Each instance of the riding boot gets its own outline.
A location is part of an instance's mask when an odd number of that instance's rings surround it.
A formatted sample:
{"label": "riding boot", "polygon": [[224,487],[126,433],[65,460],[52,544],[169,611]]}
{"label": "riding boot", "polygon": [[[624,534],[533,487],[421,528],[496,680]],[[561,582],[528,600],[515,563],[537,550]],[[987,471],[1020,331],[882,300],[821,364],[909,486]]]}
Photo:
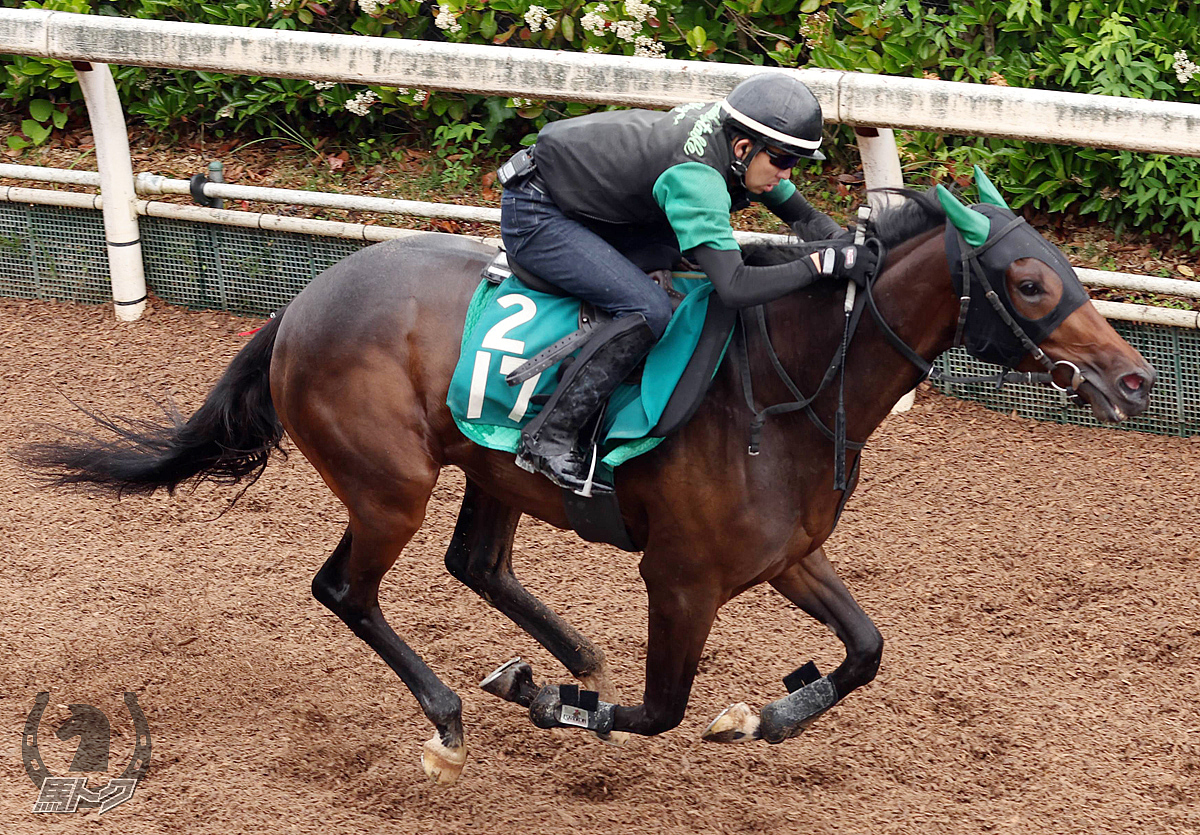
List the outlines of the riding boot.
{"label": "riding boot", "polygon": [[632,314],[610,322],[593,335],[570,366],[564,371],[557,387],[538,415],[523,429],[517,451],[517,463],[525,469],[543,474],[560,487],[582,492],[588,479],[590,450],[581,450],[578,439],[581,430],[604,404],[615,389],[633,370],[654,344],[654,335],[643,314]]}

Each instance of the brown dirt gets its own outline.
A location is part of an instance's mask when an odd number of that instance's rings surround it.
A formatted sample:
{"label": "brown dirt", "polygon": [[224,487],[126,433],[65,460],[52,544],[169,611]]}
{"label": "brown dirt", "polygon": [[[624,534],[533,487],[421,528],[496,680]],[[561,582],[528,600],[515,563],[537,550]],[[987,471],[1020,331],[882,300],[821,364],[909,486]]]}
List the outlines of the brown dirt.
{"label": "brown dirt", "polygon": [[[841,658],[836,640],[768,589],[752,590],[726,607],[714,629],[685,723],[668,734],[614,750],[581,734],[538,731],[517,708],[482,694],[475,682],[515,653],[529,658],[538,676],[565,680],[546,652],[445,573],[440,561],[456,512],[460,478],[447,472],[421,531],[384,584],[384,607],[394,625],[464,699],[470,751],[462,781],[448,790],[427,783],[418,764],[420,744],[432,731],[395,675],[308,593],[309,580],[344,528],[344,511],[300,455],[276,463],[228,514],[229,490],[205,487],[191,494],[123,500],[37,489],[7,456],[0,458],[0,530],[8,547],[0,566],[0,729],[0,831],[25,832],[568,833],[591,832],[1151,833],[1200,832],[1200,611],[1197,600],[1200,441],[1031,423],[923,392],[913,413],[888,420],[868,446],[862,484],[828,548],[841,573],[888,640],[881,674],[800,737],[780,745],[716,746],[698,741],[703,725],[733,700],[760,705],[782,694],[779,678],[810,657],[829,669]],[[220,313],[185,313],[159,305],[138,326],[117,325],[105,308],[0,300],[0,449],[53,434],[42,422],[83,429],[88,423],[65,398],[118,414],[153,416],[150,398],[172,397],[184,412],[196,407],[254,322]],[[528,521],[518,535],[517,566],[531,588],[604,646],[626,695],[640,693],[646,609],[634,558]],[[32,814],[36,792],[18,756],[20,730],[39,690],[52,692],[40,746],[50,771],[65,775],[76,740],[60,741],[51,733],[73,702],[97,705],[114,720],[112,775],[122,770],[131,752],[131,725],[120,694],[136,691],[153,733],[153,765],[133,800],[108,813]]]}

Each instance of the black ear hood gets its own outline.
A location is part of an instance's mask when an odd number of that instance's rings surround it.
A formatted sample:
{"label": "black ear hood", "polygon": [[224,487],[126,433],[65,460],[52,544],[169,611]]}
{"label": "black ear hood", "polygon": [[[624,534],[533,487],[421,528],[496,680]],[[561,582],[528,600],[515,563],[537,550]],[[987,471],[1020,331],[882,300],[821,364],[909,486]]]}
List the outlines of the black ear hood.
{"label": "black ear hood", "polygon": [[[956,293],[961,298],[964,294],[965,276],[969,273],[969,309],[964,331],[965,346],[969,353],[983,361],[1014,368],[1027,352],[1021,341],[996,312],[986,294],[992,289],[1011,317],[1035,344],[1040,344],[1073,312],[1090,299],[1087,292],[1065,256],[1011,210],[989,204],[977,204],[969,207],[990,219],[989,238],[981,245],[973,249],[968,246],[960,233],[951,223],[947,223],[945,239],[946,253]],[[1017,311],[1008,295],[1005,276],[1010,265],[1021,258],[1035,258],[1043,262],[1061,278],[1063,291],[1061,299],[1053,311],[1041,319],[1033,320],[1026,318]]]}

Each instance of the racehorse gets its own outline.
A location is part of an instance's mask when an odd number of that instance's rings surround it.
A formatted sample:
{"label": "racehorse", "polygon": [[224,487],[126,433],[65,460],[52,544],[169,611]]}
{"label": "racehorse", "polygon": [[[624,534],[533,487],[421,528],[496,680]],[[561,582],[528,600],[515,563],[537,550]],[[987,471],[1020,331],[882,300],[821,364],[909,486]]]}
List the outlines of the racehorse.
{"label": "racehorse", "polygon": [[[465,239],[433,234],[376,244],[344,259],[320,275],[238,353],[199,409],[187,420],[160,426],[97,417],[116,438],[81,437],[29,447],[23,457],[59,484],[86,484],[121,492],[148,493],[192,480],[253,483],[287,434],[348,510],[347,531],[313,579],[312,593],[376,651],[408,686],[437,732],[423,747],[422,763],[429,778],[452,784],[466,761],[460,699],[387,624],[376,597],[381,580],[421,525],[440,469],[456,465],[466,474],[466,488],[444,564],[455,576],[544,645],[586,689],[534,685],[528,665],[510,662],[484,681],[485,689],[524,706],[539,727],[581,725],[612,741],[665,732],[681,723],[703,648],[719,607],[763,581],[834,632],[846,648],[844,660],[830,675],[802,674],[791,694],[756,712],[739,703],[718,716],[704,734],[710,741],[783,740],[801,733],[817,716],[875,677],[884,647],[881,634],[835,573],[822,548],[857,481],[858,450],[896,402],[929,372],[928,362],[951,346],[967,316],[947,258],[948,209],[928,192],[910,192],[872,221],[871,234],[885,253],[878,276],[856,304],[873,312],[860,318],[844,355],[842,393],[826,385],[806,411],[784,408],[762,424],[746,405],[791,403],[799,391],[815,393],[846,337],[845,285],[822,282],[764,306],[758,327],[744,327],[703,402],[689,422],[655,449],[616,468],[615,485],[626,527],[637,548],[650,610],[644,693],[641,704],[621,705],[602,651],[521,586],[512,569],[513,536],[522,513],[568,528],[559,487],[514,465],[513,455],[476,446],[458,430],[445,401],[458,356],[465,312],[494,249]],[[1145,410],[1156,372],[1085,302],[1035,345],[1024,335],[1019,368],[1051,367],[1102,421],[1115,422]],[[1079,280],[1052,268],[1037,248],[1053,249],[1028,228],[1036,242],[985,276],[998,296],[1027,321],[1046,320]],[[746,249],[751,264],[807,256],[813,249],[791,245]],[[1015,215],[1002,232],[996,223],[974,245],[980,253],[1018,224]],[[832,443],[839,399],[844,403],[846,444]],[[835,469],[850,473],[844,490],[833,490]],[[970,315],[1004,317],[997,302]],[[747,453],[753,422],[760,455]]]}

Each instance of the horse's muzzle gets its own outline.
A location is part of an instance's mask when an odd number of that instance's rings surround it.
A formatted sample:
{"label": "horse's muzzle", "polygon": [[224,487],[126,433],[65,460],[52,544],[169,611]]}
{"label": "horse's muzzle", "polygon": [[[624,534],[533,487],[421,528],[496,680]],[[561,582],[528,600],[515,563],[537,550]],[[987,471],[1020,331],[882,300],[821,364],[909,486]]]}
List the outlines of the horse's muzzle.
{"label": "horse's muzzle", "polygon": [[1155,369],[1146,362],[1139,367],[1128,367],[1115,372],[1111,371],[1106,373],[1090,368],[1084,371],[1085,381],[1079,388],[1079,393],[1091,406],[1094,417],[1103,422],[1116,423],[1143,413],[1149,405],[1150,397],[1157,375]]}

